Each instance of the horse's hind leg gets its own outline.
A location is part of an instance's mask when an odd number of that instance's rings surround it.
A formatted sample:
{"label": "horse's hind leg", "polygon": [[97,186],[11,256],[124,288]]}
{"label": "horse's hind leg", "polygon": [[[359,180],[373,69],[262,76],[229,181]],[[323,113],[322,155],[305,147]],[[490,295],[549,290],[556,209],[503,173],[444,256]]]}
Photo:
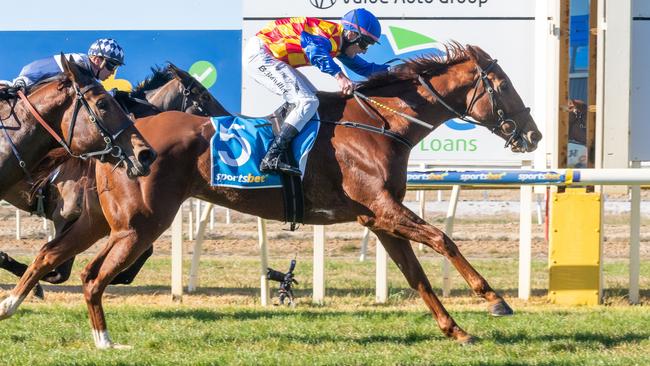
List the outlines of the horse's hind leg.
{"label": "horse's hind leg", "polygon": [[476,294],[488,300],[490,313],[495,316],[512,315],[513,311],[503,299],[491,288],[486,280],[478,273],[461,253],[451,238],[446,235],[440,230],[427,223],[403,205],[389,198],[376,205],[374,222],[367,222],[372,228],[381,230],[395,237],[407,239],[413,242],[423,243],[447,258],[454,266]]}
{"label": "horse's hind leg", "polygon": [[427,306],[431,311],[443,333],[447,336],[453,338],[463,344],[472,343],[475,339],[460,328],[446,310],[433,291],[424,271],[414,253],[410,243],[408,240],[396,238],[381,231],[375,231],[375,233],[390,256],[404,275],[412,289],[417,290]]}

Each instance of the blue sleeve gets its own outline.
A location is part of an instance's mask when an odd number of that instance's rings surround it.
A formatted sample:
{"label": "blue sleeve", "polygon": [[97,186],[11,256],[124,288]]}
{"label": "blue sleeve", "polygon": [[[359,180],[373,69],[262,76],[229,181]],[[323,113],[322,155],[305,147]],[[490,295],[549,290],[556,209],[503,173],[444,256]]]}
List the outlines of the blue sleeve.
{"label": "blue sleeve", "polygon": [[376,73],[383,72],[387,72],[389,68],[389,65],[372,63],[366,61],[357,55],[353,58],[348,57],[344,54],[340,54],[337,58],[348,68],[354,72],[364,77],[368,77]]}
{"label": "blue sleeve", "polygon": [[33,62],[23,67],[18,77],[14,81],[14,85],[20,79],[26,86],[30,86],[39,82],[40,81],[56,75],[62,72],[54,57],[48,57],[50,58],[41,59]]}
{"label": "blue sleeve", "polygon": [[303,32],[301,35],[301,45],[309,62],[323,72],[333,76],[342,71],[341,68],[333,59],[330,55],[331,49],[331,43],[327,38]]}

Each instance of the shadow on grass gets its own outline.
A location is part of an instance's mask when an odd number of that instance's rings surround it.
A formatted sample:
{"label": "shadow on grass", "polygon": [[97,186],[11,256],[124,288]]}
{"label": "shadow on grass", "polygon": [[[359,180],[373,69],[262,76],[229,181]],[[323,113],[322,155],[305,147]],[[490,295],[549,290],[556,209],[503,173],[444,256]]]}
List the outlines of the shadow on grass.
{"label": "shadow on grass", "polygon": [[[580,332],[569,334],[562,334],[554,333],[548,334],[532,335],[521,332],[513,334],[511,333],[507,334],[502,332],[497,331],[490,336],[496,343],[503,344],[530,343],[548,342],[553,344],[547,346],[551,349],[558,351],[573,351],[577,348],[591,347],[592,349],[594,344],[608,348],[616,347],[624,343],[636,343],[647,340],[650,336],[650,332],[643,333],[631,332],[615,335],[609,335],[600,333]],[[574,344],[579,343],[578,347]]]}
{"label": "shadow on grass", "polygon": [[371,310],[357,311],[352,311],[306,310],[305,309],[295,310],[287,308],[280,308],[280,311],[266,310],[240,310],[232,312],[222,312],[217,309],[213,310],[199,309],[157,310],[147,312],[147,317],[162,319],[191,319],[201,321],[234,320],[282,319],[287,318],[295,321],[299,321],[323,319],[330,320],[333,318],[359,318],[375,320],[383,320],[400,317],[408,318],[417,322],[431,320],[428,312],[426,317],[412,316],[407,312],[403,311],[375,311]]}
{"label": "shadow on grass", "polygon": [[[106,289],[106,294],[117,295],[152,295],[163,294],[172,292],[170,286],[162,285],[111,285]],[[189,295],[258,297],[260,292],[259,288],[253,287],[199,287],[196,291]],[[358,288],[342,288],[328,287],[325,296],[336,297],[374,297],[376,289],[372,287]],[[407,287],[390,287],[389,292],[389,299],[401,300],[419,298],[419,293]],[[82,293],[81,285],[53,285],[41,283],[46,293]],[[622,288],[608,288],[603,290],[605,299],[610,298],[628,298],[628,289]],[[450,297],[475,297],[470,289],[457,289],[450,290]],[[514,288],[497,289],[497,293],[507,297],[514,298],[518,297],[518,289]],[[297,298],[310,298],[312,294],[312,288],[296,288],[294,291]],[[642,303],[650,302],[650,289],[640,289],[640,299]],[[548,295],[548,289],[531,289],[531,295],[535,297],[543,297]],[[10,284],[0,284],[0,289],[10,291],[14,286]],[[277,284],[272,282],[270,286],[274,297],[278,288]],[[434,288],[436,294],[441,297],[442,289]]]}

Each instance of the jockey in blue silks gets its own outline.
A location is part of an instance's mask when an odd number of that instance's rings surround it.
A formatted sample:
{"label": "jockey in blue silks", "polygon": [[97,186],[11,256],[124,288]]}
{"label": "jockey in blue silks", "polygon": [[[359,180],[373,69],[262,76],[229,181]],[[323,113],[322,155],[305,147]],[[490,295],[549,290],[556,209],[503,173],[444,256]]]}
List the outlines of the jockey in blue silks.
{"label": "jockey in blue silks", "polygon": [[[66,59],[72,57],[73,61],[80,67],[86,70],[99,80],[105,80],[114,73],[118,66],[124,65],[124,52],[122,48],[115,40],[108,38],[101,38],[92,43],[87,54],[75,53],[65,54]],[[62,72],[62,63],[60,54],[34,61],[23,67],[18,77],[13,80],[12,87],[25,89],[41,81],[54,76]]]}

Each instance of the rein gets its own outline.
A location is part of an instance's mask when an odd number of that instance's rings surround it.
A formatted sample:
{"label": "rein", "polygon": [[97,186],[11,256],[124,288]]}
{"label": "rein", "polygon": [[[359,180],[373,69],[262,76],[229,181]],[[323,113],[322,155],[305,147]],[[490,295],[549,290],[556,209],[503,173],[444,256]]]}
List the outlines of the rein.
{"label": "rein", "polygon": [[[443,98],[422,75],[418,75],[418,80],[428,93],[434,96],[442,105],[459,119],[472,124],[485,127],[493,133],[494,133],[506,123],[509,122],[513,124],[514,128],[504,146],[507,147],[512,144],[514,139],[521,137],[521,131],[517,123],[514,118],[523,113],[529,113],[530,108],[526,107],[520,111],[513,114],[511,118],[506,117],[504,110],[499,108],[498,101],[488,78],[488,74],[493,67],[497,64],[498,60],[494,59],[490,63],[485,69],[481,68],[478,64],[476,66],[479,76],[474,86],[472,98],[464,113],[460,113],[454,108],[445,102]],[[468,117],[477,100],[478,88],[482,84],[487,93],[492,107],[493,113],[497,118],[497,123],[491,125],[481,121],[477,121],[472,118]],[[527,145],[526,140],[521,138],[522,144]]]}
{"label": "rein", "polygon": [[[507,147],[512,144],[515,138],[519,138],[526,148],[527,143],[525,139],[521,138],[521,130],[514,118],[523,113],[529,113],[530,108],[526,107],[508,118],[502,108],[499,108],[498,100],[488,78],[488,73],[498,61],[495,59],[484,69],[477,64],[476,66],[479,76],[473,88],[473,93],[472,98],[464,113],[460,113],[453,107],[446,102],[442,96],[430,84],[420,73],[418,76],[418,82],[424,87],[426,91],[437,99],[439,103],[452,113],[459,119],[472,124],[485,127],[494,133],[505,124],[509,122],[513,124],[514,128],[504,146]],[[488,124],[484,122],[475,120],[468,116],[478,98],[478,89],[481,83],[488,94],[494,115],[498,118],[496,124]],[[368,115],[376,119],[377,114],[370,111],[365,103],[371,104],[388,111],[405,119],[410,122],[424,127],[433,130],[434,126],[419,119],[392,108],[369,97],[357,91],[354,91],[355,100]],[[369,125],[352,122],[341,122],[336,124],[338,124],[361,129],[386,135],[412,148],[413,145],[400,135],[385,129],[385,127],[379,128]],[[385,118],[379,114],[379,116],[385,123]]]}

